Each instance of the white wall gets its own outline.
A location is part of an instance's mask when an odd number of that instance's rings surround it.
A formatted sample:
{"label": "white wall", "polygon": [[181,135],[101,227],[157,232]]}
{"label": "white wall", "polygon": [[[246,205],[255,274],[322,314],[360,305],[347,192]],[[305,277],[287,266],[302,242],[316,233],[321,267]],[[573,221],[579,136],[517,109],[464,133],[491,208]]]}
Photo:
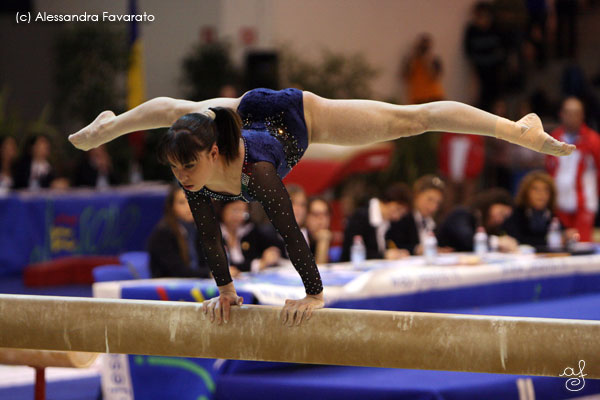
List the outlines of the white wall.
{"label": "white wall", "polygon": [[[396,76],[401,58],[409,49],[419,32],[431,32],[435,42],[435,50],[441,57],[445,66],[444,83],[449,99],[471,101],[473,93],[471,74],[461,49],[462,35],[473,0],[235,0],[138,0],[138,11],[155,14],[156,22],[141,24],[141,32],[144,40],[147,93],[149,98],[159,96],[180,96],[182,92],[179,82],[181,75],[181,61],[190,48],[198,42],[202,26],[213,26],[222,38],[229,38],[234,45],[234,59],[241,64],[245,50],[240,41],[239,32],[242,27],[255,27],[258,34],[257,48],[275,49],[279,46],[291,44],[295,50],[309,57],[317,57],[322,47],[343,52],[362,52],[380,72],[373,87],[376,98],[403,97],[403,88]],[[99,13],[103,11],[126,13],[127,0],[37,0],[35,9],[52,13]]]}

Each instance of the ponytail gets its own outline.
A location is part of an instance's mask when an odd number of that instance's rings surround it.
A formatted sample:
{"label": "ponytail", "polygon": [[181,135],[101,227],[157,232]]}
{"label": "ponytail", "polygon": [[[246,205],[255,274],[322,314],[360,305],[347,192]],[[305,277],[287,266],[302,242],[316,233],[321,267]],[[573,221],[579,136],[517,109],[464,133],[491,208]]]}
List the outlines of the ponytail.
{"label": "ponytail", "polygon": [[229,162],[230,162],[239,156],[239,142],[241,135],[241,128],[242,124],[239,116],[235,110],[223,107],[208,108],[215,113],[215,117],[214,121],[217,132],[217,144],[219,151],[225,158]]}
{"label": "ponytail", "polygon": [[[196,159],[199,152],[210,149],[212,145],[216,143],[220,153],[228,164],[239,156],[239,141],[241,137],[241,119],[235,110],[222,107],[213,107],[209,112],[197,113],[190,113],[182,116],[173,124],[159,142],[157,152],[159,162],[168,166],[170,158],[183,164],[188,163]],[[212,115],[214,112],[214,120]]]}

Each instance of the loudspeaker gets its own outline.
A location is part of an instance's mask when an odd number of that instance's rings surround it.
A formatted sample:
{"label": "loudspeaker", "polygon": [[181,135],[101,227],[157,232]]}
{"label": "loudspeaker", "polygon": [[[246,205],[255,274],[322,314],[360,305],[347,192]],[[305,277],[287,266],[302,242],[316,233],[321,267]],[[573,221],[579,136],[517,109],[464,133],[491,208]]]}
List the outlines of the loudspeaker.
{"label": "loudspeaker", "polygon": [[279,87],[278,54],[274,51],[252,51],[247,53],[245,67],[245,83],[247,88],[250,89],[261,87],[277,90]]}

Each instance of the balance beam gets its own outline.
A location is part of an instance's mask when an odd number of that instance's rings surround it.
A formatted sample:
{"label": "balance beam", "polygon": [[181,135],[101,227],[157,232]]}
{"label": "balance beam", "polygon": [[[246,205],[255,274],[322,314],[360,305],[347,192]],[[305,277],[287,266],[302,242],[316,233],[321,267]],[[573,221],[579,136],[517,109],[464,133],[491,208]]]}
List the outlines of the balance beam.
{"label": "balance beam", "polygon": [[580,359],[585,361],[584,375],[589,379],[600,379],[600,321],[426,313],[331,309],[316,310],[310,320],[297,327],[283,326],[278,318],[280,307],[247,305],[232,308],[229,324],[214,324],[202,313],[202,303],[161,301],[14,295],[0,295],[0,347],[14,348],[212,358],[379,367],[551,376],[558,377],[570,368],[577,373]]}

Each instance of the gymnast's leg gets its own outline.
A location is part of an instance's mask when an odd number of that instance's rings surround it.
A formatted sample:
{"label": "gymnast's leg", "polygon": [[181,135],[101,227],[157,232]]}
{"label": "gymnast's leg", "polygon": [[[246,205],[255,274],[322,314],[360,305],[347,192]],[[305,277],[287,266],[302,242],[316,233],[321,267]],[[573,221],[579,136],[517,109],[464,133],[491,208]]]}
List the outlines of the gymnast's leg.
{"label": "gymnast's leg", "polygon": [[500,138],[543,153],[554,155],[568,155],[574,150],[574,146],[556,140],[544,132],[540,119],[536,114],[530,114],[515,122],[462,103],[453,101],[440,101],[415,105],[398,105],[372,100],[335,100],[327,99],[305,91],[303,97],[305,115],[310,134],[310,143],[325,143],[343,145],[359,145],[396,139],[402,137],[417,135],[429,131],[439,131],[482,135]]}

